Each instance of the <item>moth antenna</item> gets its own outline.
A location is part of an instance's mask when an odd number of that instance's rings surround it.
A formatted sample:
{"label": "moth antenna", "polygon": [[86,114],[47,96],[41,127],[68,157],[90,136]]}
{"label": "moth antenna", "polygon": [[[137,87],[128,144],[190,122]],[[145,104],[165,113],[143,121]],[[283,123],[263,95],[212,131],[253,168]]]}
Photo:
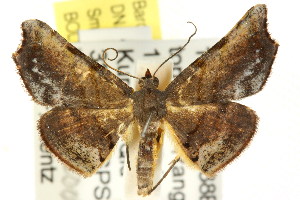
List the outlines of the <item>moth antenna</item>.
{"label": "moth antenna", "polygon": [[105,65],[111,69],[115,71],[123,74],[133,78],[139,79],[141,79],[137,77],[127,73],[119,70],[109,65],[105,60],[105,56],[107,51],[110,50],[114,50],[116,52],[116,56],[115,57],[111,59],[112,58],[108,58],[108,60],[112,61],[116,59],[118,56],[118,51],[114,48],[106,48],[103,53],[102,55],[102,59]]}
{"label": "moth antenna", "polygon": [[177,156],[170,162],[171,165],[168,170],[167,170],[163,176],[156,184],[148,193],[149,196],[161,183],[168,174],[179,160],[181,159],[179,158],[181,157]]}
{"label": "moth antenna", "polygon": [[151,120],[153,113],[151,112],[148,119],[147,120],[145,124],[142,132],[141,133],[141,137],[144,137],[147,129]]}
{"label": "moth antenna", "polygon": [[188,41],[182,46],[184,47],[182,47],[172,55],[163,62],[156,70],[153,75],[154,77],[155,75],[160,68],[169,60],[176,55],[185,48],[190,41],[192,37],[196,34],[197,31],[197,27],[193,24],[195,23],[189,22],[186,23],[190,23],[194,26],[195,30],[193,34],[189,36],[191,37],[188,38]]}
{"label": "moth antenna", "polygon": [[129,147],[126,143],[126,151],[127,161],[127,165],[130,172],[131,170],[130,162],[129,155]]}

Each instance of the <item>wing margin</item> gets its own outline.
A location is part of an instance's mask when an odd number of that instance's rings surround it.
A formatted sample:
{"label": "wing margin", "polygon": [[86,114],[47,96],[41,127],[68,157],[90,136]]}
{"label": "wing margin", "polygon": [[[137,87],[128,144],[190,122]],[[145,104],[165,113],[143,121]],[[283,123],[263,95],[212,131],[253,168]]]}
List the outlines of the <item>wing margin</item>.
{"label": "wing margin", "polygon": [[104,67],[81,52],[45,23],[38,20],[27,20],[22,23],[23,37],[22,43],[13,55],[13,58],[17,66],[18,71],[28,92],[32,96],[34,101],[42,105],[53,106],[69,105],[87,107],[115,108],[126,107],[129,96],[133,93],[133,89]]}
{"label": "wing margin", "polygon": [[170,130],[169,134],[175,144],[176,150],[177,152],[184,162],[190,166],[199,170],[207,176],[212,178],[219,171],[232,161],[246,148],[256,132],[258,120],[258,118],[254,111],[247,107],[237,103],[230,102],[228,103],[216,103],[200,105],[180,107],[170,106],[168,108],[168,113],[165,119],[164,125]]}
{"label": "wing margin", "polygon": [[107,160],[108,160],[120,136],[122,137],[126,132],[133,118],[132,112],[132,108],[116,109],[96,109],[56,107],[42,115],[38,123],[38,128],[42,140],[47,148],[51,152],[62,162],[74,171],[86,177],[90,176]]}
{"label": "wing margin", "polygon": [[182,106],[185,105],[196,105],[215,102],[223,102],[240,99],[254,94],[260,91],[263,87],[271,71],[271,67],[274,61],[277,50],[279,45],[271,37],[267,30],[267,8],[264,4],[252,7],[235,26],[231,31],[210,49],[195,61],[175,78],[167,88],[166,92],[168,96],[166,100],[174,105]]}

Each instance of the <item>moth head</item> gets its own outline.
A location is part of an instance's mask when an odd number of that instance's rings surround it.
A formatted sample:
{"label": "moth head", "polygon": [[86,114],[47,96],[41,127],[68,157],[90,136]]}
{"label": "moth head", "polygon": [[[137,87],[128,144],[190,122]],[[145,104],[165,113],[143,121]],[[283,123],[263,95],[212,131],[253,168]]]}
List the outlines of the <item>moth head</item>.
{"label": "moth head", "polygon": [[159,79],[156,77],[151,75],[151,73],[148,68],[145,74],[145,76],[140,79],[139,78],[139,83],[138,83],[141,88],[157,88],[159,84]]}

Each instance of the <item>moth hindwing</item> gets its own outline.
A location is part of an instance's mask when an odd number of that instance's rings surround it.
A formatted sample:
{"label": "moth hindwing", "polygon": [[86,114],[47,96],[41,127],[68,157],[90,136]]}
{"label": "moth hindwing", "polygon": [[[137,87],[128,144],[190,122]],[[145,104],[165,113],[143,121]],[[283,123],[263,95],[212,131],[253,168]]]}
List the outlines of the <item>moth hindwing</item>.
{"label": "moth hindwing", "polygon": [[153,190],[153,178],[154,168],[160,147],[163,128],[168,128],[171,135],[175,142],[179,156],[186,163],[199,170],[209,177],[213,176],[241,153],[248,144],[256,131],[258,118],[253,110],[238,103],[231,102],[254,94],[260,91],[265,84],[270,72],[279,45],[270,38],[267,28],[267,10],[265,5],[256,5],[250,9],[229,33],[203,55],[197,59],[169,84],[165,91],[157,90],[158,79],[148,71],[140,81],[141,90],[135,91],[104,67],[82,53],[46,24],[38,20],[29,20],[22,23],[23,37],[22,44],[13,55],[19,73],[27,90],[37,104],[54,107],[42,116],[38,123],[38,127],[42,140],[50,151],[60,160],[74,170],[85,177],[90,176],[107,160],[120,137],[128,144],[132,127],[136,126],[140,133],[139,149],[137,162],[138,194],[147,195]]}

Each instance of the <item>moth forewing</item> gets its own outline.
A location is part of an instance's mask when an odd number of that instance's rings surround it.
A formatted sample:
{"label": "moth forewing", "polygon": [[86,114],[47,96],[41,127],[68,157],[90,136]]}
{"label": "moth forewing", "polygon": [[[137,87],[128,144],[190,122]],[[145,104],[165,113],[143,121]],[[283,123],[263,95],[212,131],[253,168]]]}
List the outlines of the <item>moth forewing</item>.
{"label": "moth forewing", "polygon": [[129,86],[107,69],[81,52],[45,23],[38,20],[27,20],[22,23],[23,38],[22,43],[13,55],[13,58],[17,66],[18,71],[27,90],[35,102],[42,105],[54,107],[57,106],[79,107],[102,108],[120,108],[125,107],[131,102],[129,97],[133,90]]}
{"label": "moth forewing", "polygon": [[194,105],[215,102],[223,102],[240,99],[255,94],[261,90],[269,76],[274,59],[278,49],[278,45],[270,36],[267,29],[267,10],[265,5],[256,5],[249,10],[230,32],[210,49],[200,57],[196,59],[193,63],[177,76],[165,90],[168,94],[167,101],[175,105]]}

